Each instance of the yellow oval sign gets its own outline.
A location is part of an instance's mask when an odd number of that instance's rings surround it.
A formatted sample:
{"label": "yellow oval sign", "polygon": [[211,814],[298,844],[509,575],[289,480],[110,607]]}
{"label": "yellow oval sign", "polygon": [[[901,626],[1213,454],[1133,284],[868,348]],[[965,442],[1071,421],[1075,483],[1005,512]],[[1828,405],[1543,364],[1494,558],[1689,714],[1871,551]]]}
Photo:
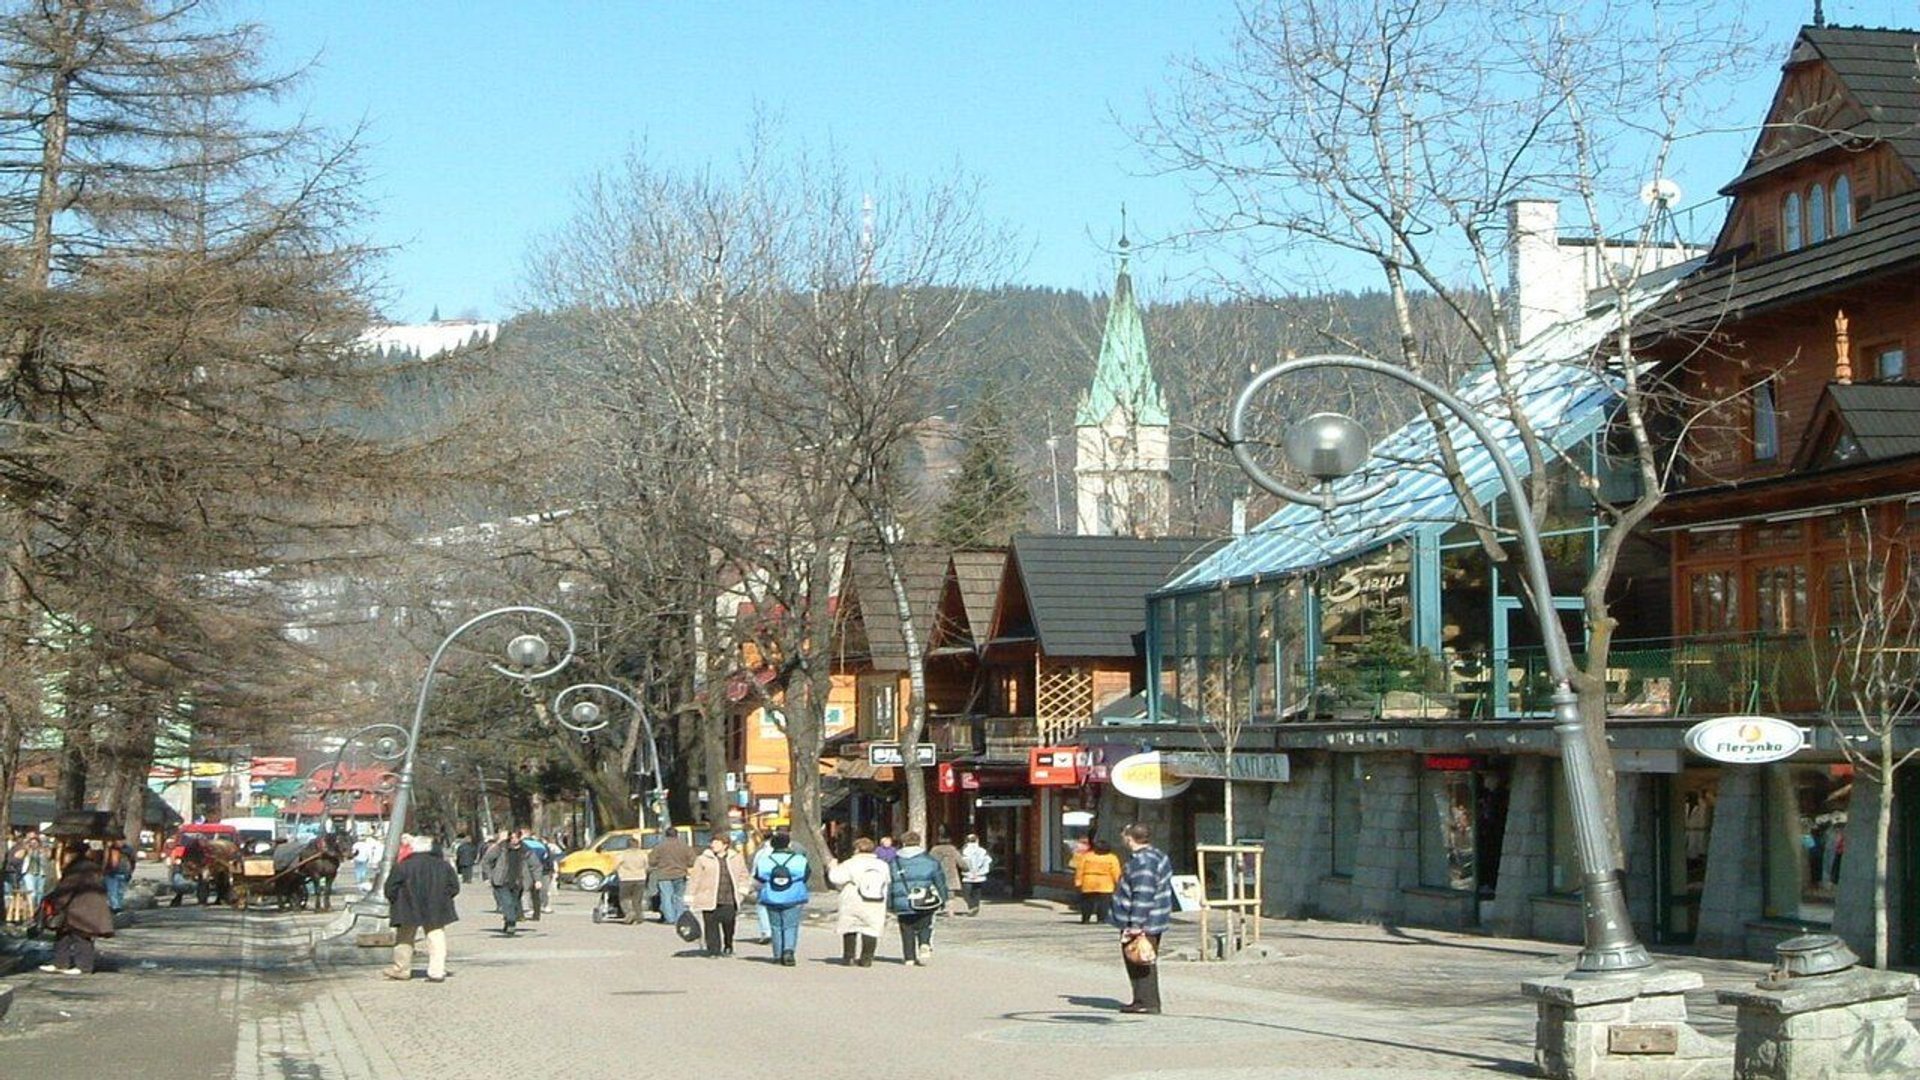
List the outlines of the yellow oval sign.
{"label": "yellow oval sign", "polygon": [[1174,797],[1186,791],[1192,784],[1191,778],[1178,776],[1171,772],[1158,751],[1132,755],[1114,763],[1109,769],[1108,780],[1115,790],[1129,797],[1145,800],[1160,800]]}

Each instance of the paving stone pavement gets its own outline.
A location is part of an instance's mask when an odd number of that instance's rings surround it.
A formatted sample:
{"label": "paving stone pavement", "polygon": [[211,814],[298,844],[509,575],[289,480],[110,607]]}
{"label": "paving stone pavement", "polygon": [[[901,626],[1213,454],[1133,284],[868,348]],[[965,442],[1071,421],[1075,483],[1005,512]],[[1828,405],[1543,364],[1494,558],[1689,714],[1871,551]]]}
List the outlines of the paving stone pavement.
{"label": "paving stone pavement", "polygon": [[[498,934],[483,898],[470,889],[452,937],[452,978],[443,984],[386,981],[376,966],[315,965],[296,945],[321,917],[187,908],[149,913],[108,947],[112,970],[87,980],[29,974],[0,1039],[0,1075],[60,1080],[109,1076],[308,1080],[628,1074],[674,1049],[675,1070],[734,1076],[778,1066],[796,1074],[840,1074],[881,1048],[919,1077],[1118,1078],[1122,1080],[1400,1080],[1531,1075],[1532,1012],[1516,991],[1521,977],[1564,969],[1571,951],[1542,943],[1345,924],[1268,922],[1268,941],[1280,955],[1263,963],[1165,964],[1166,1017],[1129,1017],[1114,1011],[1127,993],[1114,934],[1039,905],[990,905],[979,918],[942,921],[931,967],[904,967],[890,937],[874,969],[843,969],[829,924],[810,919],[795,969],[772,964],[765,948],[742,940],[736,958],[708,960],[659,923],[638,927],[591,923],[589,896],[563,893],[555,913],[509,940]],[[1687,960],[1717,985],[1752,981],[1760,965]],[[1727,1021],[1703,998],[1700,1013],[1708,1028]]]}

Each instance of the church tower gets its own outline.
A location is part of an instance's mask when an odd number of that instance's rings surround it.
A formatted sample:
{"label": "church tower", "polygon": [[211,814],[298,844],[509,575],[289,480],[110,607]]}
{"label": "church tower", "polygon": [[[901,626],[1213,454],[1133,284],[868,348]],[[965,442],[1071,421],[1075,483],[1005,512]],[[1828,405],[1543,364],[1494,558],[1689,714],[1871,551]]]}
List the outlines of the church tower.
{"label": "church tower", "polygon": [[1128,270],[1128,241],[1122,228],[1120,260],[1094,377],[1077,410],[1075,459],[1077,534],[1086,535],[1162,536],[1168,532],[1170,511],[1169,418],[1166,402],[1150,366],[1144,326]]}

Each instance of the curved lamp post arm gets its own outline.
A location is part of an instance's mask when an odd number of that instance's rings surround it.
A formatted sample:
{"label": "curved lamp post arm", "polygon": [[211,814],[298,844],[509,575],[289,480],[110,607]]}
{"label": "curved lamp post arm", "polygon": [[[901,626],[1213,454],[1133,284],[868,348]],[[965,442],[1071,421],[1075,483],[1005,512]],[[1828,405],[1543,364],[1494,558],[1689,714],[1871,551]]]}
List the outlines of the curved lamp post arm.
{"label": "curved lamp post arm", "polygon": [[1324,513],[1378,497],[1392,487],[1386,480],[1352,491],[1336,492],[1329,476],[1318,493],[1304,492],[1278,482],[1253,461],[1246,445],[1246,414],[1256,393],[1277,379],[1306,370],[1339,369],[1372,374],[1406,385],[1452,413],[1482,444],[1493,463],[1512,506],[1532,607],[1545,647],[1554,689],[1555,732],[1568,789],[1583,881],[1584,944],[1573,975],[1583,977],[1642,975],[1655,965],[1635,935],[1614,861],[1598,767],[1588,742],[1573,684],[1574,666],[1570,645],[1555,609],[1539,533],[1519,475],[1477,413],[1446,388],[1418,374],[1384,362],[1356,356],[1318,355],[1283,362],[1255,376],[1235,401],[1228,431],[1236,461],[1257,485],[1289,502],[1320,507]]}
{"label": "curved lamp post arm", "polygon": [[446,652],[456,640],[477,626],[503,616],[518,614],[536,615],[557,624],[566,634],[566,647],[560,659],[550,667],[532,672],[522,672],[492,661],[489,665],[496,672],[518,681],[529,682],[555,674],[570,664],[577,647],[577,636],[571,623],[553,611],[537,606],[516,605],[493,609],[471,618],[448,634],[433,653],[425,673],[407,739],[405,756],[387,827],[380,870],[373,880],[372,893],[379,893],[397,860],[399,835],[405,828],[413,783],[417,743],[438,668]]}
{"label": "curved lamp post arm", "polygon": [[[631,707],[640,721],[647,740],[646,772],[653,778],[653,793],[661,791],[661,778],[656,734],[644,705],[632,695],[616,687],[600,683],[579,683],[561,690],[554,698],[552,708],[559,723],[568,729],[585,735],[606,727],[608,722],[602,717],[597,724],[577,725],[569,722],[565,704],[567,698],[578,693],[601,692],[619,699]],[[644,829],[644,809],[641,822]]]}

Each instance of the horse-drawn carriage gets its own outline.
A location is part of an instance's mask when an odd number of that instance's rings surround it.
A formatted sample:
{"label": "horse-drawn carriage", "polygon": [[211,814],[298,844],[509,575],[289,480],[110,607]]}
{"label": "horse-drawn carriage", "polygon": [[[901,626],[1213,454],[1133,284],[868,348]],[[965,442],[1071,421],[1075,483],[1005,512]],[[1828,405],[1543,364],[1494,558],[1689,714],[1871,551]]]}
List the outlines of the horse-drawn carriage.
{"label": "horse-drawn carriage", "polygon": [[280,910],[305,907],[311,900],[318,910],[331,910],[333,882],[343,858],[344,848],[338,838],[330,834],[276,844],[267,840],[249,840],[228,824],[210,823],[184,826],[169,855],[174,896],[170,905],[178,907],[188,892],[194,893],[202,906],[210,901],[244,908],[257,897],[271,898]]}

